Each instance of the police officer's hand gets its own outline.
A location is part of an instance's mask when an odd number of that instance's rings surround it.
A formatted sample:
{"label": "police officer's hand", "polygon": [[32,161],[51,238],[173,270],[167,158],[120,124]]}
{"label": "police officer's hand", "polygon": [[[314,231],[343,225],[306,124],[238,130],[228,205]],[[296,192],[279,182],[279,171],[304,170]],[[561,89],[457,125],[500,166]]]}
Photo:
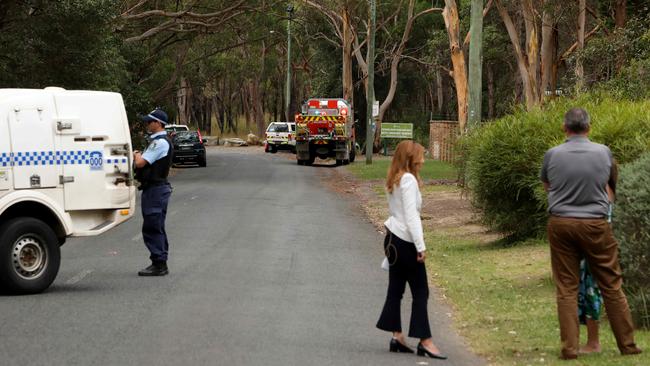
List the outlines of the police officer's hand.
{"label": "police officer's hand", "polygon": [[426,258],[426,252],[422,251],[424,252],[419,252],[417,255],[417,261],[420,263],[424,263]]}

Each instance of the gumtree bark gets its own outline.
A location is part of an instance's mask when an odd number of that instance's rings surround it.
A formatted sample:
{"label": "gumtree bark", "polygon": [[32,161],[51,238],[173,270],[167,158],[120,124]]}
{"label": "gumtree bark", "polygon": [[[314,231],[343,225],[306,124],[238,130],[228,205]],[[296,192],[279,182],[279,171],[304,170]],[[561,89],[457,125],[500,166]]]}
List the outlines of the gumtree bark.
{"label": "gumtree bark", "polygon": [[617,28],[625,28],[627,20],[627,0],[616,0],[615,9],[615,23]]}
{"label": "gumtree bark", "polygon": [[439,67],[436,71],[436,82],[437,106],[437,110],[439,114],[444,114],[444,96],[443,81],[442,74],[440,70],[440,68]]}
{"label": "gumtree bark", "polygon": [[490,120],[494,118],[495,116],[495,82],[493,66],[492,64],[487,64],[487,68],[488,90],[488,119]]}
{"label": "gumtree bark", "polygon": [[343,98],[349,102],[354,110],[354,99],[353,76],[353,62],[352,47],[354,39],[350,23],[349,9],[345,6],[342,11],[342,63],[343,67],[342,74],[342,80]]}
{"label": "gumtree bark", "polygon": [[448,34],[450,47],[453,70],[452,76],[456,87],[456,93],[458,105],[458,114],[459,128],[461,133],[465,132],[468,114],[468,88],[467,69],[464,52],[462,47],[460,35],[460,22],[457,5],[455,0],[445,0],[446,5],[443,12],[443,16]]}
{"label": "gumtree bark", "polygon": [[542,16],[542,36],[541,59],[540,69],[541,77],[539,92],[542,99],[548,89],[551,91],[551,95],[554,95],[555,91],[555,85],[551,86],[553,78],[554,65],[557,55],[557,48],[558,44],[555,38],[556,34],[556,27],[555,14],[556,6],[549,10],[548,5],[549,1],[545,1],[545,5]]}
{"label": "gumtree bark", "polygon": [[190,119],[191,111],[192,90],[189,83],[185,77],[181,77],[180,83],[180,87],[177,92],[178,123],[187,125]]}
{"label": "gumtree bark", "polygon": [[526,106],[528,110],[532,109],[541,103],[539,81],[538,83],[539,65],[539,47],[537,26],[535,22],[535,12],[533,8],[531,0],[523,0],[521,9],[523,14],[526,31],[526,50],[522,50],[519,34],[509,13],[500,0],[495,0],[497,8],[507,30],[516,56],[519,73],[523,83],[523,89]]}
{"label": "gumtree bark", "polygon": [[[577,40],[577,51],[580,52],[584,49],[585,39],[586,11],[586,0],[579,0],[578,15]],[[579,93],[583,89],[585,84],[584,67],[582,60],[582,58],[579,54],[576,60],[576,67],[575,71],[576,75],[576,89]]]}

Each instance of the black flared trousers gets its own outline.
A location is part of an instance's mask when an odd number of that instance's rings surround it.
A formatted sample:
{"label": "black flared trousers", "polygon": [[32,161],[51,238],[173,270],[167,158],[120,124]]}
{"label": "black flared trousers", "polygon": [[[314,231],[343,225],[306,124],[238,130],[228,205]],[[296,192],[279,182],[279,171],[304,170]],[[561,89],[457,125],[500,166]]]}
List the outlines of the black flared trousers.
{"label": "black flared trousers", "polygon": [[401,321],[401,302],[407,281],[411,290],[413,299],[408,337],[425,339],[431,337],[427,306],[429,291],[425,264],[417,262],[417,251],[414,244],[403,240],[388,231],[384,243],[384,248],[390,265],[389,272],[389,280],[387,296],[381,315],[377,324],[377,328],[391,332],[402,332]]}

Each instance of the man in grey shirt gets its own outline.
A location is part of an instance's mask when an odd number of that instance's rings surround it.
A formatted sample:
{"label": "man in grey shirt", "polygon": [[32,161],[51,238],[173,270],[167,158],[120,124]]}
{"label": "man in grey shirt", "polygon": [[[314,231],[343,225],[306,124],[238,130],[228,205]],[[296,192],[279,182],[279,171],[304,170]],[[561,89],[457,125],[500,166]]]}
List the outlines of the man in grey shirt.
{"label": "man in grey shirt", "polygon": [[579,348],[579,322],[577,310],[577,302],[580,272],[580,260],[584,257],[602,293],[610,324],[621,354],[641,354],[634,341],[634,328],[628,304],[622,288],[622,274],[618,259],[618,244],[606,219],[608,212],[608,187],[614,193],[616,185],[616,165],[608,147],[591,142],[587,137],[590,129],[590,117],[584,109],[576,108],[566,112],[563,128],[567,138],[565,143],[555,147],[546,152],[541,172],[541,179],[547,192],[550,217],[548,225],[548,237],[551,249],[551,260],[553,276],[556,287],[557,304],[562,346],[561,359],[577,359]]}

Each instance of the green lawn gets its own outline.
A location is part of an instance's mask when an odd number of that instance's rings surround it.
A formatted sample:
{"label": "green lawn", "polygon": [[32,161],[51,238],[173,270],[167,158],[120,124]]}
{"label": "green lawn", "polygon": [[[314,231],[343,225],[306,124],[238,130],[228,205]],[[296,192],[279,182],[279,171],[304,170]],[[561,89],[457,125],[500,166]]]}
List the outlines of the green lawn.
{"label": "green lawn", "polygon": [[[365,180],[376,180],[385,179],[391,161],[391,157],[381,157],[373,156],[373,163],[367,166],[365,162],[365,157],[359,155],[359,159],[352,164],[347,168],[359,178]],[[457,170],[453,165],[443,162],[431,160],[426,160],[425,164],[421,172],[421,176],[423,180],[438,180],[442,179],[449,180],[453,180],[457,179]]]}
{"label": "green lawn", "polygon": [[[551,279],[549,252],[547,242],[537,241],[506,248],[492,242],[484,242],[478,235],[469,233],[461,228],[437,229],[425,234],[428,251],[427,265],[430,277],[441,288],[456,310],[455,314],[456,326],[469,341],[473,350],[487,358],[493,365],[587,365],[591,366],[630,365],[650,365],[650,331],[638,331],[636,335],[637,344],[647,352],[638,356],[620,357],[608,323],[601,324],[601,342],[604,353],[597,355],[582,356],[575,362],[568,363],[558,359],[560,345],[553,283]],[[583,343],[586,335],[586,328],[581,328]]]}

